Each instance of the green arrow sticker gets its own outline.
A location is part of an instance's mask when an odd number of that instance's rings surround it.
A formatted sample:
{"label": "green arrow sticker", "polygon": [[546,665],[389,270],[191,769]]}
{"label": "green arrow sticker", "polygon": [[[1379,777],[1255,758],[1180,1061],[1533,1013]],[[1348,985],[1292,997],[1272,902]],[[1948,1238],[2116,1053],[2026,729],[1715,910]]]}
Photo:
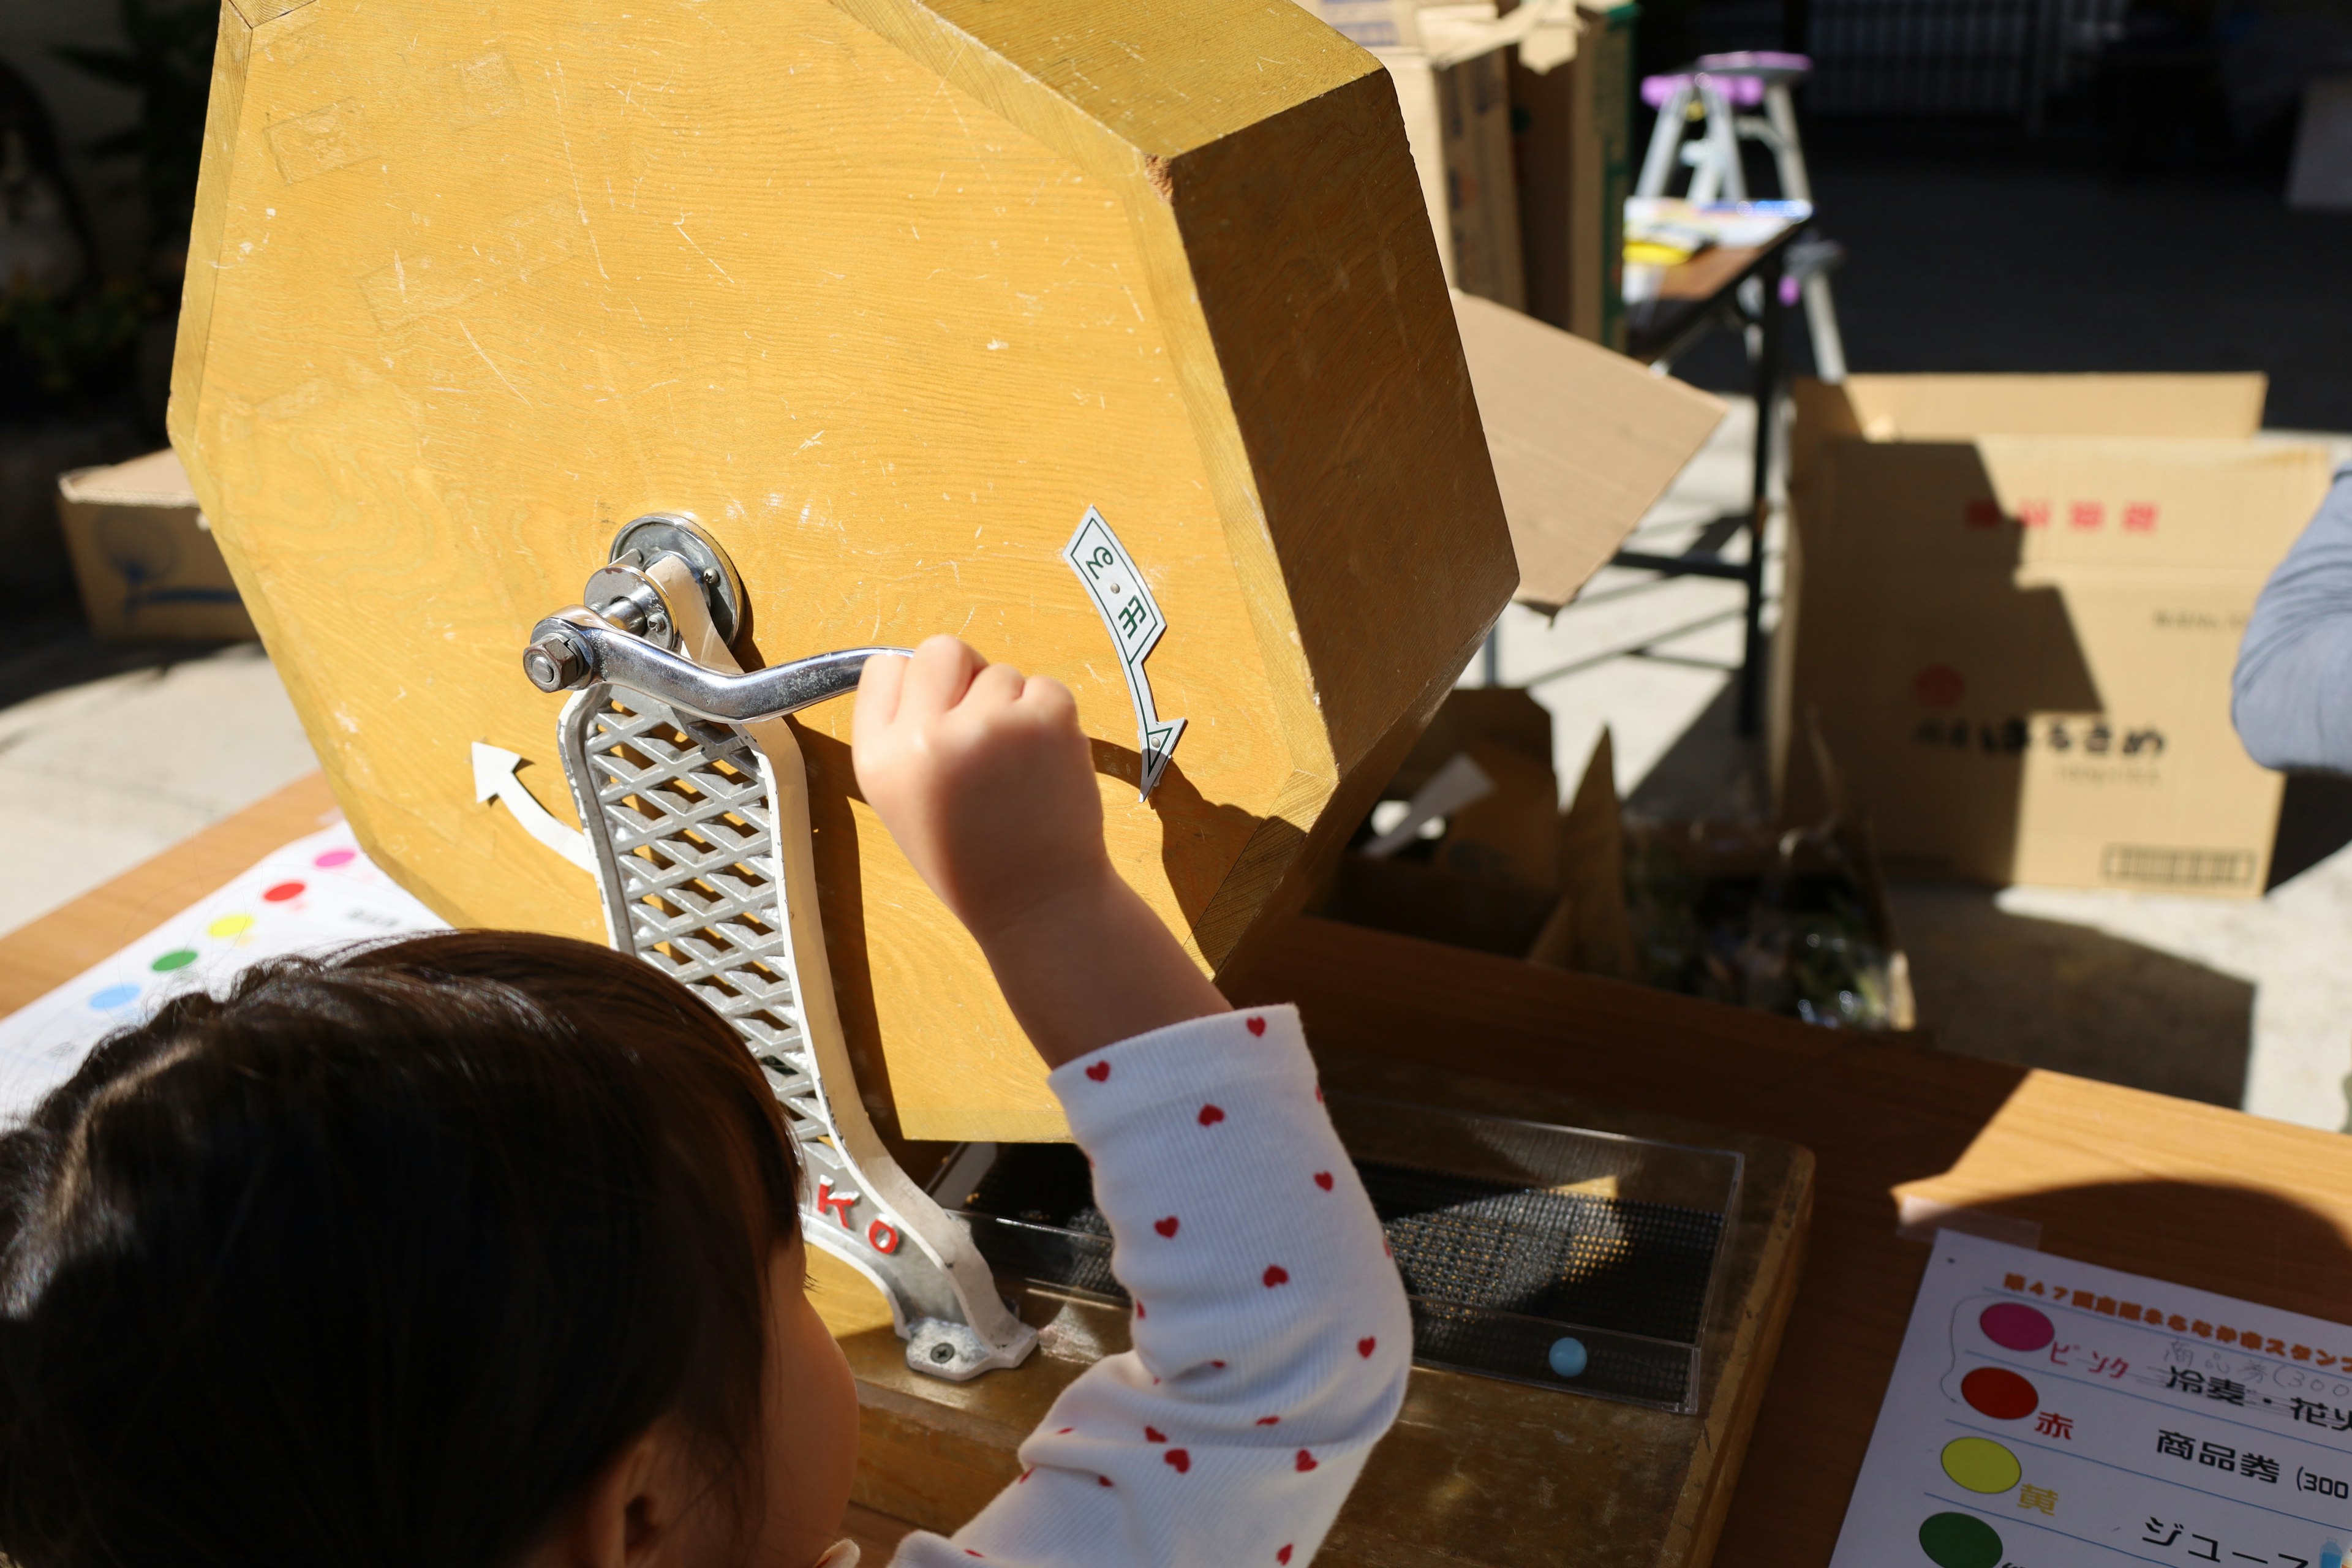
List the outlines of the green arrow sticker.
{"label": "green arrow sticker", "polygon": [[1139,727],[1141,775],[1139,800],[1145,799],[1166,769],[1187,721],[1181,718],[1161,721],[1156,714],[1143,662],[1167,628],[1167,623],[1140,571],[1097,510],[1091,506],[1062,553],[1085,587],[1110,633],[1134,704]]}

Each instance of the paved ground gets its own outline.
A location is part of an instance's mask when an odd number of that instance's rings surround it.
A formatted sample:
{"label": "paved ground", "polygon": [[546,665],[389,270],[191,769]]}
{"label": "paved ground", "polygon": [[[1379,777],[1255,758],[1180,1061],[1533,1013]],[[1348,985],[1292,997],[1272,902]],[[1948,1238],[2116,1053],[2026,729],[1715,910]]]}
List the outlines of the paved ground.
{"label": "paved ground", "polygon": [[0,930],[15,929],[317,767],[272,666],[256,645],[190,649],[154,646],[110,647],[53,626],[29,648],[0,657],[0,792],[20,805],[0,820]]}

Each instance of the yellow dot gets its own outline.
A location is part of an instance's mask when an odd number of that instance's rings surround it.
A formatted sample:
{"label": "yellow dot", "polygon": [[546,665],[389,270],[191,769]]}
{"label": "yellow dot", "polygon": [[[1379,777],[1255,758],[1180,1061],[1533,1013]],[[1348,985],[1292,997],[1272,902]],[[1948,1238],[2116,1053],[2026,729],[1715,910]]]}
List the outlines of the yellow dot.
{"label": "yellow dot", "polygon": [[250,914],[238,913],[223,916],[211,922],[206,929],[209,935],[222,938],[236,936],[248,929],[256,922]]}
{"label": "yellow dot", "polygon": [[1941,1454],[1942,1468],[1954,1482],[1971,1491],[1987,1494],[2002,1492],[2016,1485],[2021,1478],[2021,1464],[2013,1453],[1997,1442],[1983,1437],[1972,1436],[1958,1438],[1946,1446]]}

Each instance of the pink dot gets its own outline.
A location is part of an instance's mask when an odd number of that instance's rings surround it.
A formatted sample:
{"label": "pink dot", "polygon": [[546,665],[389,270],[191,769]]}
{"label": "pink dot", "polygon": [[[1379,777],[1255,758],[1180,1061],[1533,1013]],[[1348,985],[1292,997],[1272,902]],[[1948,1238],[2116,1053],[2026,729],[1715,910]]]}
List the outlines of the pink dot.
{"label": "pink dot", "polygon": [[276,885],[267,889],[261,896],[266,902],[284,902],[298,897],[305,891],[306,885],[299,881],[287,881]]}
{"label": "pink dot", "polygon": [[357,851],[348,848],[338,848],[326,851],[314,858],[314,866],[322,868],[336,868],[349,864],[357,858]]}
{"label": "pink dot", "polygon": [[2050,1321],[2041,1310],[2019,1302],[2001,1302],[1987,1308],[1979,1320],[1985,1336],[2002,1348],[2019,1352],[2034,1352],[2051,1343],[2055,1332]]}

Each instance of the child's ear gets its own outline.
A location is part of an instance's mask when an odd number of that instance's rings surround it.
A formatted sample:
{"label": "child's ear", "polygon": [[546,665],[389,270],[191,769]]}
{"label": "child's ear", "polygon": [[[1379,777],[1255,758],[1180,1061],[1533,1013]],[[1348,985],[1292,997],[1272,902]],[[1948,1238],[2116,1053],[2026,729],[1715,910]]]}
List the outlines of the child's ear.
{"label": "child's ear", "polygon": [[698,1482],[691,1455],[672,1425],[665,1420],[649,1428],[592,1478],[581,1493],[562,1510],[537,1548],[525,1558],[525,1568],[682,1568],[697,1560],[688,1540],[699,1520],[691,1504],[707,1497],[708,1482]]}

